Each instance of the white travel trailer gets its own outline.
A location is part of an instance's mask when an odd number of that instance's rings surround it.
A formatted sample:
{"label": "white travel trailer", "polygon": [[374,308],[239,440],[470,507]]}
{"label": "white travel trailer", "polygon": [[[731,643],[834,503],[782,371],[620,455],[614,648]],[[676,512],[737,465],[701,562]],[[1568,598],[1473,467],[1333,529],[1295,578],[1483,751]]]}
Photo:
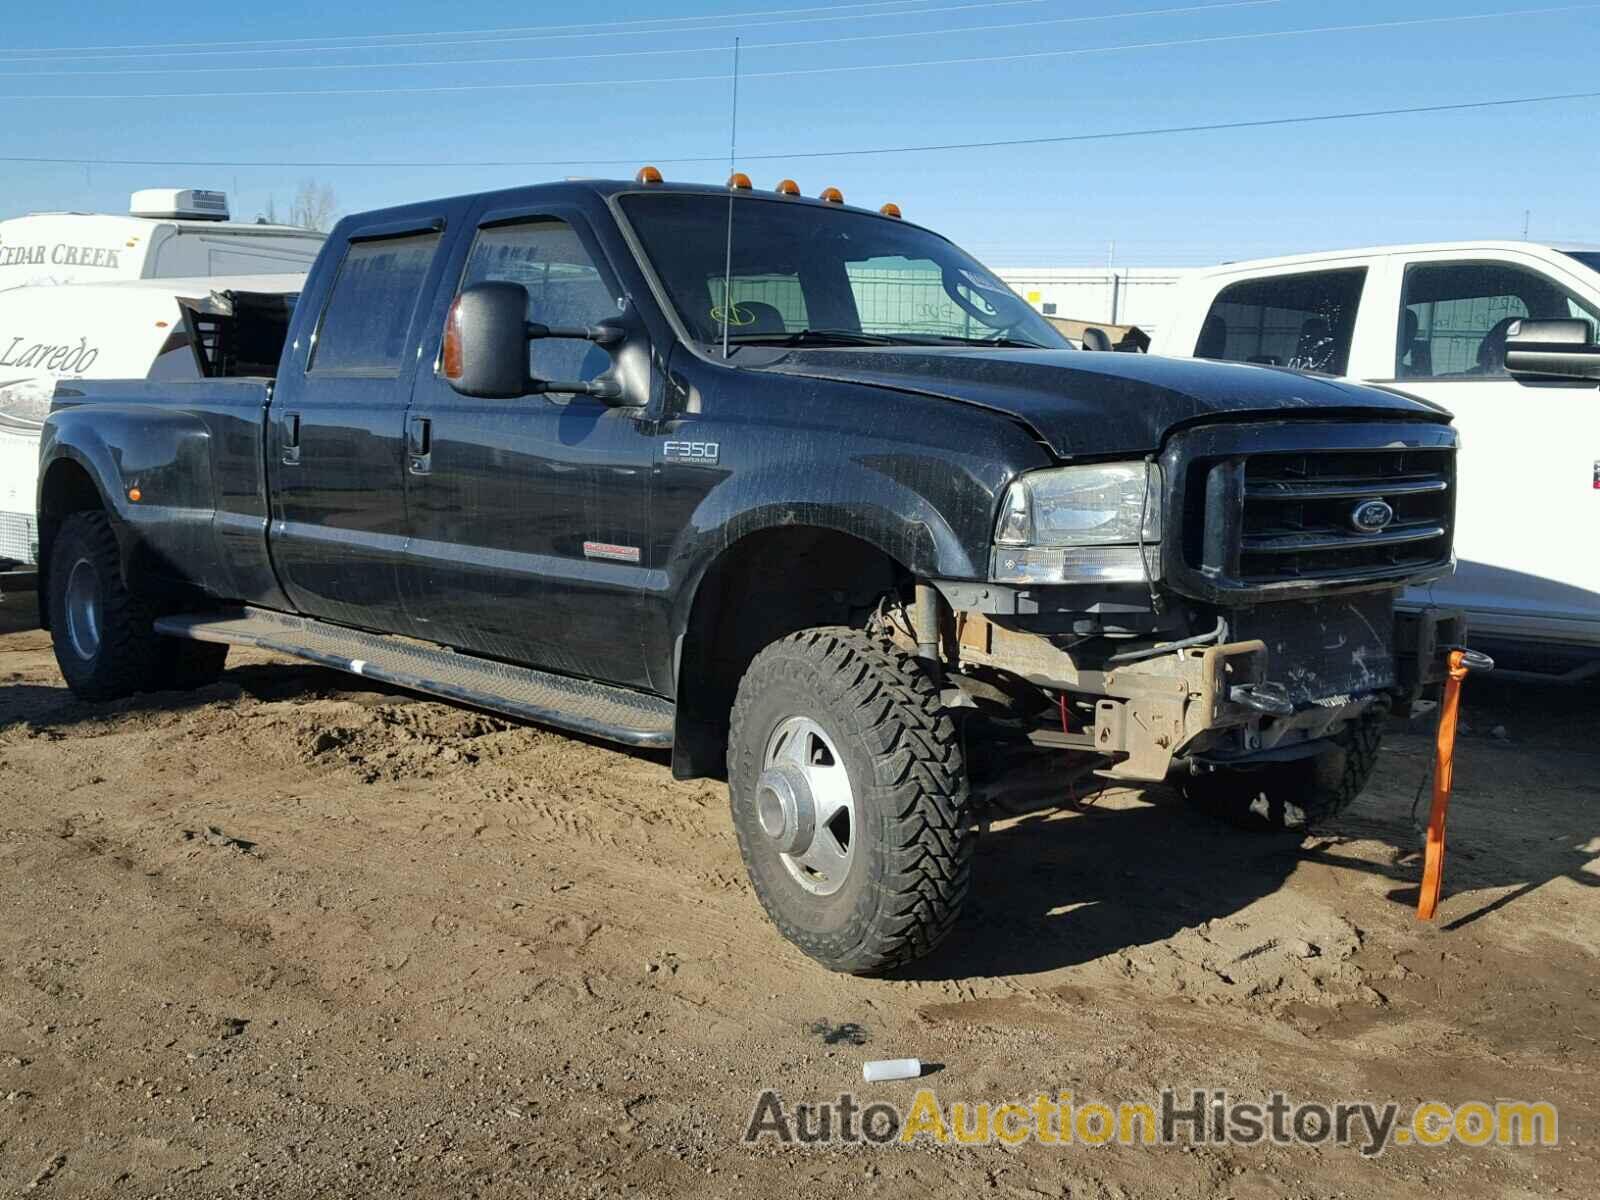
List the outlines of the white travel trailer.
{"label": "white travel trailer", "polygon": [[37,213],[0,221],[0,291],[23,286],[207,276],[306,272],[322,244],[324,236],[301,228],[230,221],[225,193],[192,189],[151,189],[133,193],[129,214]]}
{"label": "white travel trailer", "polygon": [[[305,274],[223,276],[23,287],[0,292],[0,561],[33,565],[38,540],[34,516],[39,434],[58,381],[106,378],[194,379],[209,375],[249,374],[257,364],[270,372]],[[249,321],[248,338],[232,336],[241,318]],[[271,365],[255,362],[269,352]]]}

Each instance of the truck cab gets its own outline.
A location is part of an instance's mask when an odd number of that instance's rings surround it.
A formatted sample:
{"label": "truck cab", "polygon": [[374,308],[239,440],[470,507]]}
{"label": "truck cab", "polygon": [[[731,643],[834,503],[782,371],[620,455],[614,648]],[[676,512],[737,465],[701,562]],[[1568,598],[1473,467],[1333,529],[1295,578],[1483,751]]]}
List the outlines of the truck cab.
{"label": "truck cab", "polygon": [[789,179],[765,193],[737,173],[725,188],[668,183],[648,167],[633,181],[573,181],[410,204],[345,218],[312,268],[274,370],[260,377],[59,383],[40,447],[41,602],[63,675],[77,696],[99,701],[217,678],[230,645],[251,645],[621,744],[670,752],[674,775],[727,779],[731,820],[757,896],[784,936],[829,968],[868,974],[925,955],[951,930],[969,888],[976,826],[965,755],[976,741],[1050,747],[1069,770],[1175,785],[1200,806],[1254,829],[1304,828],[1353,802],[1374,766],[1385,716],[1425,687],[1455,627],[1446,613],[1395,614],[1395,595],[1450,570],[1456,436],[1439,408],[1387,391],[1284,371],[1078,351],[986,267],[897,208],[851,208],[834,188],[808,198]]}
{"label": "truck cab", "polygon": [[[1456,571],[1408,594],[1411,603],[1451,605],[1466,611],[1475,639],[1507,646],[1526,660],[1555,662],[1575,678],[1600,670],[1600,558],[1585,548],[1594,541],[1600,477],[1600,249],[1510,240],[1370,248],[1233,264],[1195,275],[1183,283],[1152,349],[1157,354],[1288,367],[1367,382],[1418,397],[1451,412],[1463,441]],[[1564,361],[1554,362],[1527,339],[1545,322],[1563,323]]]}

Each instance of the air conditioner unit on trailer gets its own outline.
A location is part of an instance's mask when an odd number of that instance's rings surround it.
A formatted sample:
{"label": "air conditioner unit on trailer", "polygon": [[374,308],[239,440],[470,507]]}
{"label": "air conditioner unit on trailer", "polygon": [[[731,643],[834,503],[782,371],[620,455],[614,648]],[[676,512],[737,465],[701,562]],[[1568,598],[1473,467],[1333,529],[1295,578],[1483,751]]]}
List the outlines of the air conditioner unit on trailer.
{"label": "air conditioner unit on trailer", "polygon": [[130,216],[152,218],[227,221],[230,215],[226,193],[221,191],[196,189],[144,189],[133,193],[130,205]]}

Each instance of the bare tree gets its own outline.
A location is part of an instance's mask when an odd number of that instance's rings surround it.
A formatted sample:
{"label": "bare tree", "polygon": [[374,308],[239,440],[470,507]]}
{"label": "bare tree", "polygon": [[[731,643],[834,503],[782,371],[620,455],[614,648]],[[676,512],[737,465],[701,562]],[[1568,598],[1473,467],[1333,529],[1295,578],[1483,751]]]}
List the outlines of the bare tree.
{"label": "bare tree", "polygon": [[337,204],[333,189],[327,184],[308,179],[300,183],[290,210],[290,224],[318,232],[326,232],[332,227]]}
{"label": "bare tree", "polygon": [[269,195],[264,210],[258,217],[258,223],[275,225],[280,222],[277,214],[275,196]]}

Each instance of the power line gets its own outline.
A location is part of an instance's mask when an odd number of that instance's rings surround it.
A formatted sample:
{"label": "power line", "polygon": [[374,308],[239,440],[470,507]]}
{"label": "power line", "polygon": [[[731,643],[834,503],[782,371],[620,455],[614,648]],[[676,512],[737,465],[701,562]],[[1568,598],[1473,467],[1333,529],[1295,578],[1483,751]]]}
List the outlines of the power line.
{"label": "power line", "polygon": [[[906,62],[798,68],[746,73],[745,78],[774,78],[1023,61],[1199,45],[1231,43],[1324,34],[1471,22],[1598,9],[1600,2],[1537,8],[1275,31],[1218,35],[1128,44]],[[490,91],[521,91],[584,87],[609,87],[727,81],[727,74],[618,79],[483,83],[386,88],[303,89],[238,91],[107,94],[0,94],[0,100],[57,101],[209,99],[466,93]]]}
{"label": "power line", "polygon": [[249,39],[197,42],[167,42],[155,44],[35,47],[9,47],[6,52],[27,54],[105,50],[149,50],[301,44],[311,42],[367,41],[390,38],[412,38],[419,39],[466,34],[537,33],[667,24],[669,28],[646,32],[673,32],[672,25],[737,18],[787,16],[815,13],[836,13],[842,10],[898,6],[915,16],[912,6],[929,4],[934,0],[862,0],[852,3],[823,5],[803,8],[707,14],[703,16],[682,16],[557,25],[492,28],[488,29],[399,32],[385,34],[325,35],[295,38]]}
{"label": "power line", "polygon": [[939,13],[1040,5],[1048,0],[981,0],[973,2],[912,10],[847,14],[828,17],[808,17],[679,28],[626,29],[613,32],[520,34],[513,31],[461,31],[465,33],[487,33],[493,36],[412,42],[282,47],[256,50],[181,50],[168,52],[147,48],[142,51],[101,54],[76,53],[0,60],[9,64],[58,61],[104,61],[108,60],[189,57],[257,56],[272,54],[302,54],[317,51],[379,50],[524,41],[547,41],[693,33],[793,25],[804,25],[878,19],[899,16],[924,16]]}
{"label": "power line", "polygon": [[[769,152],[742,156],[745,162],[880,156],[884,155],[1051,145],[1317,124],[1389,117],[1437,114],[1571,101],[1600,99],[1600,91],[1579,92],[1239,121],[1156,127],[1117,131],[955,143],[937,143],[820,151]],[[98,159],[22,156],[0,156],[0,162],[85,166],[131,166],[233,168],[376,169],[467,169],[632,166],[647,160],[666,165],[695,165],[723,162],[721,155],[664,158],[641,154],[628,158],[604,159],[447,161],[354,161],[300,160]]]}
{"label": "power line", "polygon": [[[394,70],[456,66],[519,65],[548,62],[700,54],[726,54],[726,45],[681,48],[616,51],[546,56],[432,60],[382,63],[290,64],[166,68],[162,67],[101,70],[63,70],[0,72],[0,77],[36,78],[66,76],[102,76],[345,70]],[[1025,28],[1099,22],[1151,16],[1165,16],[1278,5],[1286,0],[1231,0],[1225,3],[1196,4],[1162,9],[1127,10],[1007,23],[991,23],[927,30],[902,30],[889,33],[745,44],[743,49],[782,49],[938,36],[959,33],[985,34]]]}

